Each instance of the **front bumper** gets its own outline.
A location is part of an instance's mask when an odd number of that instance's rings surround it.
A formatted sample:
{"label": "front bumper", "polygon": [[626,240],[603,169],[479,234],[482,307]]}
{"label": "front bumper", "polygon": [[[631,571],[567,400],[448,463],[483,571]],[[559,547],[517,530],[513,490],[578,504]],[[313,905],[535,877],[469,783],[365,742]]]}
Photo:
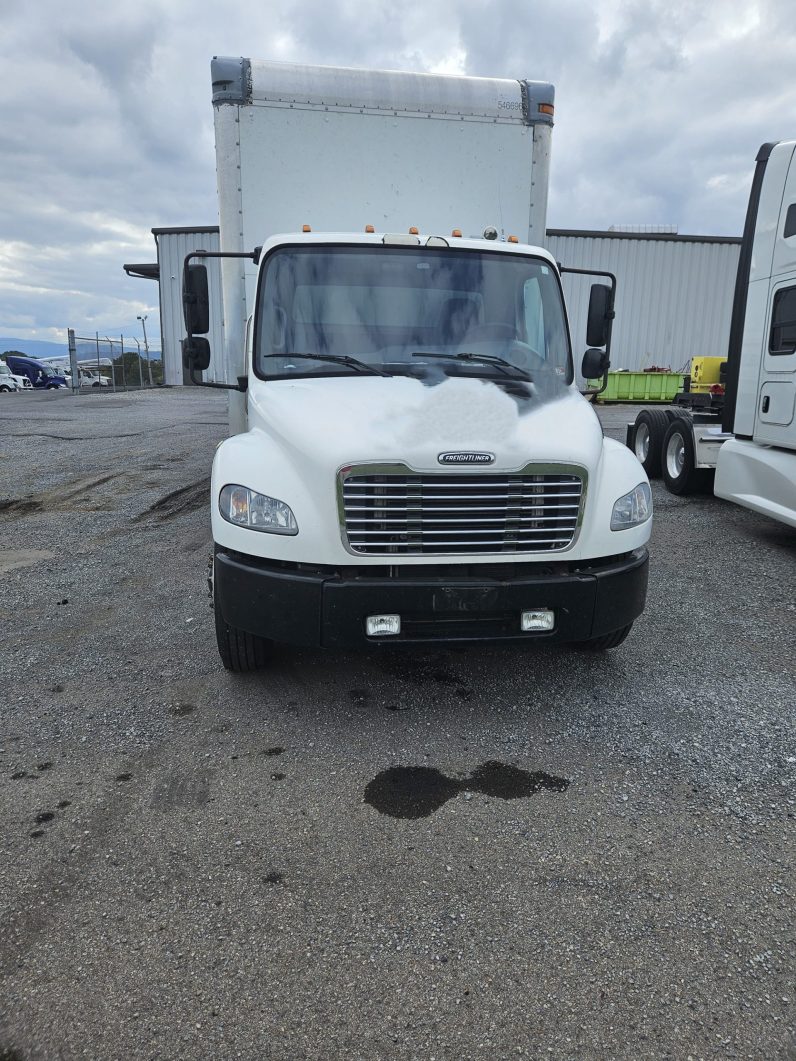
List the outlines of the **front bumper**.
{"label": "front bumper", "polygon": [[[645,547],[617,557],[574,565],[517,564],[502,572],[499,565],[471,571],[449,564],[444,570],[419,567],[391,569],[353,568],[312,570],[262,560],[216,547],[214,589],[221,615],[230,626],[281,643],[342,649],[377,643],[416,643],[470,641],[527,641],[564,642],[581,641],[619,630],[633,621],[644,609],[648,575],[648,554]],[[396,636],[368,638],[364,628],[367,615],[394,613],[401,615],[401,633]],[[551,632],[520,632],[520,612],[542,608],[554,609],[555,625]]]}

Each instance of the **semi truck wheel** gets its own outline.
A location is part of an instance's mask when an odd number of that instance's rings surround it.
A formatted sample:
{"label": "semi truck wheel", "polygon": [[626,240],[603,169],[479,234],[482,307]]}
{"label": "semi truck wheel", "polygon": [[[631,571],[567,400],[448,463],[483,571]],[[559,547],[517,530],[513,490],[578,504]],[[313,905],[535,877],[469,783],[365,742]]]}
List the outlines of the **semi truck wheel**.
{"label": "semi truck wheel", "polygon": [[603,651],[617,647],[622,644],[630,632],[633,624],[631,623],[626,626],[614,632],[596,637],[582,642],[577,642],[576,646],[581,649],[592,651]]}
{"label": "semi truck wheel", "polygon": [[638,414],[634,425],[632,447],[636,456],[650,479],[661,476],[661,449],[664,436],[668,427],[669,419],[665,411],[660,409],[645,409]]}
{"label": "semi truck wheel", "polygon": [[660,451],[662,476],[668,490],[677,495],[685,495],[709,491],[713,472],[709,469],[700,469],[695,466],[695,446],[690,421],[677,417],[670,424],[664,436]]}

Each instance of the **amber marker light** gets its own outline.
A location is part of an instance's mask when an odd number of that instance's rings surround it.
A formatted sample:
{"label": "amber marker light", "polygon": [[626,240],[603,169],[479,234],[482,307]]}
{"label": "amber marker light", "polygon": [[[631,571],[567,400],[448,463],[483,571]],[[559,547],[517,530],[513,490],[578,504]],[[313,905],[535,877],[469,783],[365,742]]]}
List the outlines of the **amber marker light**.
{"label": "amber marker light", "polygon": [[517,237],[513,235],[509,235],[507,240],[509,243],[518,244],[519,242],[518,237]]}
{"label": "amber marker light", "polygon": [[453,238],[454,237],[461,238],[462,234],[461,230],[459,229],[453,229],[451,234]]}
{"label": "amber marker light", "polygon": [[409,231],[409,234],[416,235],[420,234],[419,233],[419,229],[415,226],[411,226],[408,231]]}
{"label": "amber marker light", "polygon": [[554,105],[547,103],[539,103],[538,108],[539,112],[553,116],[554,114]]}
{"label": "amber marker light", "polygon": [[374,233],[375,229],[373,225],[369,224],[365,226],[365,232],[368,233]]}
{"label": "amber marker light", "polygon": [[311,226],[305,223],[302,227],[302,232],[307,233],[311,232]]}

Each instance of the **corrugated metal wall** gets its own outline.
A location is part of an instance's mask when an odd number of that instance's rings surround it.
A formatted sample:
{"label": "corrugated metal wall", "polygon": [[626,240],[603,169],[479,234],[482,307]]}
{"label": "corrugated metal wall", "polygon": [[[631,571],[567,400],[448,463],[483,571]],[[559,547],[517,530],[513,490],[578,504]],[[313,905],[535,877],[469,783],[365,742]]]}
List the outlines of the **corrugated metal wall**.
{"label": "corrugated metal wall", "polygon": [[[179,228],[169,229],[153,229],[157,247],[160,278],[159,289],[164,380],[167,385],[178,385],[191,382],[183,370],[180,341],[186,336],[182,312],[182,273],[185,256],[196,249],[219,251],[219,233],[217,227],[192,229]],[[211,367],[204,375],[204,379],[214,382],[223,382],[223,318],[219,259],[207,260],[211,329],[207,336],[211,347]]]}
{"label": "corrugated metal wall", "polygon": [[[612,342],[612,369],[636,370],[655,365],[680,370],[686,367],[693,356],[721,356],[726,355],[735,278],[740,248],[740,239],[647,234],[548,230],[547,247],[561,265],[583,269],[594,268],[613,272],[617,278],[617,300]],[[184,256],[194,249],[219,250],[218,228],[175,229],[154,229],[160,270],[160,309],[165,382],[175,386],[188,381],[182,369],[180,340],[185,337],[182,313],[181,281]],[[585,338],[589,288],[599,278],[564,275],[563,281],[577,370],[586,346]],[[211,365],[205,379],[223,383],[223,318],[219,261],[213,258],[207,262],[211,309]]]}
{"label": "corrugated metal wall", "polygon": [[[617,278],[616,316],[612,336],[612,369],[640,370],[653,365],[669,367],[676,372],[686,367],[693,356],[726,356],[734,287],[741,240],[727,238],[548,230],[547,247],[561,265],[583,269],[594,268],[613,272]],[[586,320],[590,285],[600,277],[563,276],[576,369],[585,350]]]}

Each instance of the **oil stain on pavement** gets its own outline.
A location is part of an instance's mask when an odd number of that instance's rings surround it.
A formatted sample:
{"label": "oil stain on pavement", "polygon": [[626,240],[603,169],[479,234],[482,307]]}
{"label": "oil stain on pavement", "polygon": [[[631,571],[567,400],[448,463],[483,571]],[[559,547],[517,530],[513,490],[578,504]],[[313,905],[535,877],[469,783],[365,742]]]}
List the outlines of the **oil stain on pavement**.
{"label": "oil stain on pavement", "polygon": [[569,787],[569,781],[543,772],[531,772],[496,761],[489,761],[482,764],[468,777],[461,779],[449,778],[436,768],[420,766],[402,766],[392,767],[379,773],[365,788],[364,801],[380,813],[397,818],[414,819],[430,816],[450,799],[462,792],[475,792],[505,800],[528,797],[542,790],[562,793]]}

